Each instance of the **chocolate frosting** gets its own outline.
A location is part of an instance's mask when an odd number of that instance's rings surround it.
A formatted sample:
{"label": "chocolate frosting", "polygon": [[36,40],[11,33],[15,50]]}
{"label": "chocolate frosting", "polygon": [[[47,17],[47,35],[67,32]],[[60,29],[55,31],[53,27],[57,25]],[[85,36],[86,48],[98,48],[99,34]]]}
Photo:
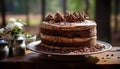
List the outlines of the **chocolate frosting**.
{"label": "chocolate frosting", "polygon": [[82,22],[86,20],[89,20],[89,16],[84,13],[86,12],[78,13],[75,11],[75,12],[71,14],[71,13],[67,11],[68,12],[64,15],[58,12],[57,12],[55,16],[49,14],[46,18],[45,20],[48,22],[51,21],[54,23],[55,21],[55,23],[62,22],[67,22],[71,23],[76,22]]}
{"label": "chocolate frosting", "polygon": [[57,12],[54,18],[55,18],[55,22],[61,22],[65,21],[65,19],[63,15],[61,13]]}
{"label": "chocolate frosting", "polygon": [[81,14],[79,14],[79,19],[77,19],[81,22],[86,20],[85,19],[83,15]]}
{"label": "chocolate frosting", "polygon": [[79,14],[75,11],[73,14],[76,18],[77,22],[79,19]]}
{"label": "chocolate frosting", "polygon": [[46,19],[44,20],[49,21],[54,21],[54,16],[50,14],[46,17]]}
{"label": "chocolate frosting", "polygon": [[84,12],[81,13],[85,20],[89,20],[89,16]]}
{"label": "chocolate frosting", "polygon": [[77,21],[76,17],[72,14],[70,14],[66,16],[66,22],[76,22]]}

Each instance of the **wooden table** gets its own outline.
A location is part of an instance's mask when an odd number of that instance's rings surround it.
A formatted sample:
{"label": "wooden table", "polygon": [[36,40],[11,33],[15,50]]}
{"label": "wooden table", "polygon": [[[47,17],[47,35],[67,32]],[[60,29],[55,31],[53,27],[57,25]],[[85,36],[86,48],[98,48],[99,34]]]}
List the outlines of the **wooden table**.
{"label": "wooden table", "polygon": [[[89,67],[93,67],[93,68],[104,68],[105,67],[106,68],[107,67],[109,69],[109,68],[113,68],[113,67],[120,67],[120,66],[115,66],[120,64],[120,47],[113,47],[111,50],[109,50],[110,51],[104,52],[105,53],[93,54],[93,55],[89,55],[89,56],[87,56],[87,57],[86,56],[83,56],[83,57],[86,57],[85,59],[81,59],[82,57],[81,56],[78,56],[79,58],[77,58],[77,60],[73,59],[73,61],[72,61],[72,58],[71,59],[68,59],[69,61],[66,61],[62,59],[62,60],[61,59],[59,60],[59,59],[55,59],[56,57],[55,56],[53,57],[54,56],[44,55],[44,54],[36,53],[28,50],[26,51],[26,55],[23,56],[18,56],[18,57],[11,57],[11,58],[8,58],[0,61],[1,63],[0,63],[1,66],[0,67],[2,66],[2,67],[4,67],[4,68],[14,68],[15,66],[16,68],[18,67],[18,68],[32,68],[32,69],[35,69],[35,68],[47,68],[47,69],[50,68],[51,69],[55,68],[56,69],[57,68],[57,69],[70,68],[70,69],[74,69],[74,68],[81,68],[82,67],[82,68],[89,68]],[[8,66],[2,66],[2,65],[4,65],[4,64]],[[58,57],[58,58],[61,58],[61,57]],[[79,61],[78,59],[80,59]],[[103,67],[103,66],[105,66]],[[36,67],[34,68],[34,67]],[[75,60],[75,61],[74,60]],[[1,69],[1,68],[0,68]],[[118,69],[118,68],[117,68]],[[120,68],[119,69],[120,69]]]}

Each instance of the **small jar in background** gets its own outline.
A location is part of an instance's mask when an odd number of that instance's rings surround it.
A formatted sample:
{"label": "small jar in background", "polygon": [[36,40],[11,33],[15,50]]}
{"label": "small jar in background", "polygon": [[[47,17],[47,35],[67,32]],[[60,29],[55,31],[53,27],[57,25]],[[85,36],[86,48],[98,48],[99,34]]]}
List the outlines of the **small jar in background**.
{"label": "small jar in background", "polygon": [[13,49],[13,56],[20,56],[25,55],[26,46],[25,45],[25,38],[21,37],[18,37],[18,38],[14,40],[14,44],[15,42]]}
{"label": "small jar in background", "polygon": [[0,60],[4,59],[8,57],[9,50],[8,46],[8,42],[4,39],[1,39],[0,37]]}
{"label": "small jar in background", "polygon": [[28,38],[27,36],[25,42],[26,44],[26,45],[32,42],[36,41],[37,36],[33,34],[32,34],[31,35],[30,34]]}

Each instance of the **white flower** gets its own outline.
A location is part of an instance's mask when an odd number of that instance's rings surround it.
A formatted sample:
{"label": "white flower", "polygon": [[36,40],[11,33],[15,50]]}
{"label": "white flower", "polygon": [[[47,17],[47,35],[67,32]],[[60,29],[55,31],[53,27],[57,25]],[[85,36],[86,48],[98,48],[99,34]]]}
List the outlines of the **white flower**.
{"label": "white flower", "polygon": [[10,21],[8,22],[12,23],[16,22],[16,19],[14,18],[12,18],[8,20]]}
{"label": "white flower", "polygon": [[0,29],[0,33],[3,33],[5,30],[6,29],[2,28]]}
{"label": "white flower", "polygon": [[12,31],[14,28],[14,24],[12,23],[8,23],[5,28],[9,31]]}
{"label": "white flower", "polygon": [[8,21],[10,22],[6,25],[5,29],[6,27],[7,31],[11,31],[15,28],[17,28],[22,29],[23,25],[21,22],[18,22],[22,20],[17,21],[15,18],[12,18]]}
{"label": "white flower", "polygon": [[23,24],[19,22],[15,22],[14,25],[16,27],[20,29],[22,29],[23,25]]}

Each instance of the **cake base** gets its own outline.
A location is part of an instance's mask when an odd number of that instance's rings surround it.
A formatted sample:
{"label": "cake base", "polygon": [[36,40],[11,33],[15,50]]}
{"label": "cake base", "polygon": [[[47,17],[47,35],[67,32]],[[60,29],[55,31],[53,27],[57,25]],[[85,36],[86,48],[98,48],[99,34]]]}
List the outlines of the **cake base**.
{"label": "cake base", "polygon": [[49,46],[41,44],[39,44],[36,49],[40,49],[47,52],[51,53],[55,52],[53,53],[57,53],[70,54],[76,54],[80,53],[78,54],[87,53],[100,51],[106,47],[104,45],[96,44],[96,46],[92,46],[86,47],[88,46],[84,47],[59,47]]}
{"label": "cake base", "polygon": [[35,41],[33,42],[28,44],[27,47],[29,50],[39,53],[50,55],[66,55],[64,56],[71,55],[88,55],[92,54],[99,53],[106,51],[112,48],[112,46],[108,43],[101,41],[97,41],[97,45],[95,46],[81,48],[71,49],[67,49],[67,50],[63,48],[59,49],[54,49],[48,48],[44,46],[41,46],[41,41]]}

